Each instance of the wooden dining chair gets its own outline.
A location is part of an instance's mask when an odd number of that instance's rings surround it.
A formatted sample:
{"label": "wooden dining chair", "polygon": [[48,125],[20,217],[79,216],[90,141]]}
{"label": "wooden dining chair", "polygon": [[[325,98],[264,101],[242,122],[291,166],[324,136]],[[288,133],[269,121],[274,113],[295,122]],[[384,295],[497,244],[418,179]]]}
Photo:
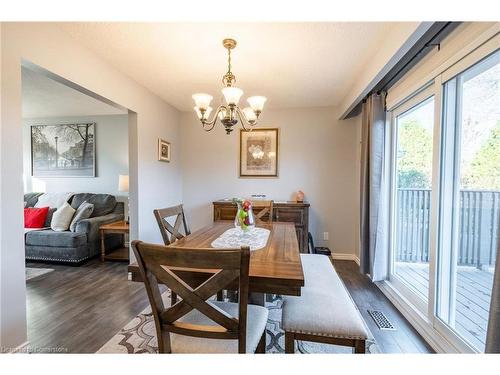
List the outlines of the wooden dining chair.
{"label": "wooden dining chair", "polygon": [[[162,237],[165,245],[169,245],[177,240],[182,238],[190,234],[190,232],[185,216],[183,209],[183,205],[181,204],[176,206],[160,209],[153,210],[156,219],[159,226]],[[176,217],[173,226],[166,220],[172,217]],[[181,223],[183,226],[184,234],[180,233],[180,229]]]}
{"label": "wooden dining chair", "polygon": [[[157,334],[159,353],[230,353],[265,352],[265,328],[269,312],[264,306],[248,305],[249,283],[249,266],[250,252],[248,247],[237,249],[192,249],[158,245],[133,240],[132,246],[146,289],[153,313]],[[209,300],[216,292],[237,281],[239,292],[239,303],[234,303]],[[207,270],[212,275],[195,288],[182,279],[182,271]],[[172,306],[165,307],[158,284],[163,283],[183,299]]]}
{"label": "wooden dining chair", "polygon": [[[181,204],[176,206],[160,209],[152,210],[156,219],[165,245],[169,245],[178,240],[190,234],[190,232],[183,209],[183,205]],[[171,291],[171,304],[173,305],[177,300],[177,296],[175,292]],[[174,225],[170,224],[167,220],[175,216]],[[179,232],[181,224],[183,225],[184,234]],[[222,295],[220,295],[220,300],[222,300]]]}
{"label": "wooden dining chair", "polygon": [[[254,211],[254,216],[256,223],[256,224],[261,223],[272,223],[273,221],[273,200],[254,200],[256,201],[252,201],[252,208]],[[262,220],[267,213],[268,215],[267,221]],[[255,209],[259,209],[258,212],[255,212]]]}

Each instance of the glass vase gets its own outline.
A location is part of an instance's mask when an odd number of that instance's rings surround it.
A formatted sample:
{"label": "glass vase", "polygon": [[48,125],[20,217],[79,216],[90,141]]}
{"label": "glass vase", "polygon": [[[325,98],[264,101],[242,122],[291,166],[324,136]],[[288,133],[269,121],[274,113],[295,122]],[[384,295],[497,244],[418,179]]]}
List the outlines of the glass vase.
{"label": "glass vase", "polygon": [[255,226],[254,216],[251,203],[247,200],[243,201],[237,201],[237,211],[236,216],[234,222],[235,227],[240,229],[244,232],[247,232]]}

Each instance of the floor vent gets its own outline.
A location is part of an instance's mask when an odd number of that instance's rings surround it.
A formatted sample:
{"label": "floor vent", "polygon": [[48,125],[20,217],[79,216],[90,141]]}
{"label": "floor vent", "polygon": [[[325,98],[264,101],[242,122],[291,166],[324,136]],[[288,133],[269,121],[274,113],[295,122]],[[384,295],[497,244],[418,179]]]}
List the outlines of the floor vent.
{"label": "floor vent", "polygon": [[372,310],[368,310],[368,312],[375,322],[379,329],[384,330],[396,330],[396,329],[382,311]]}

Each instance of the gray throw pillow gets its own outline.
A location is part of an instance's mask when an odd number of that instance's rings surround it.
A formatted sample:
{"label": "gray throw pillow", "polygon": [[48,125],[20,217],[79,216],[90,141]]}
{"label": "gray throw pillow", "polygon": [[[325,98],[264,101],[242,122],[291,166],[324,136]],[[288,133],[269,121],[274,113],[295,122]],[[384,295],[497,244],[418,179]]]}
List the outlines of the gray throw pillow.
{"label": "gray throw pillow", "polygon": [[78,222],[84,219],[86,219],[90,217],[94,209],[94,205],[85,201],[78,207],[70,225],[70,231],[75,232]]}
{"label": "gray throw pillow", "polygon": [[44,226],[48,228],[51,227],[52,217],[54,213],[57,209],[58,208],[49,208],[46,219]]}

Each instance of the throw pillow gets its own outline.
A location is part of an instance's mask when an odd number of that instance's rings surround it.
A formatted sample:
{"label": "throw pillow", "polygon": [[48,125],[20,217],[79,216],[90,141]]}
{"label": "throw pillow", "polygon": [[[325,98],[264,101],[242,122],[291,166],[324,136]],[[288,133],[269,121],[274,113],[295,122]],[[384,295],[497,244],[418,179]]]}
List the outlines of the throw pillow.
{"label": "throw pillow", "polygon": [[45,207],[41,208],[24,208],[24,228],[43,228],[44,226],[48,211],[49,211],[49,207]]}
{"label": "throw pillow", "polygon": [[86,219],[90,217],[94,209],[94,205],[85,201],[78,208],[71,222],[70,227],[70,231],[75,232],[78,222],[84,219]]}
{"label": "throw pillow", "polygon": [[51,225],[51,229],[55,231],[66,231],[69,227],[74,214],[75,214],[75,210],[66,202],[54,212],[52,219]]}
{"label": "throw pillow", "polygon": [[51,226],[52,219],[54,212],[58,209],[54,208],[49,208],[45,222],[44,227],[50,228]]}

